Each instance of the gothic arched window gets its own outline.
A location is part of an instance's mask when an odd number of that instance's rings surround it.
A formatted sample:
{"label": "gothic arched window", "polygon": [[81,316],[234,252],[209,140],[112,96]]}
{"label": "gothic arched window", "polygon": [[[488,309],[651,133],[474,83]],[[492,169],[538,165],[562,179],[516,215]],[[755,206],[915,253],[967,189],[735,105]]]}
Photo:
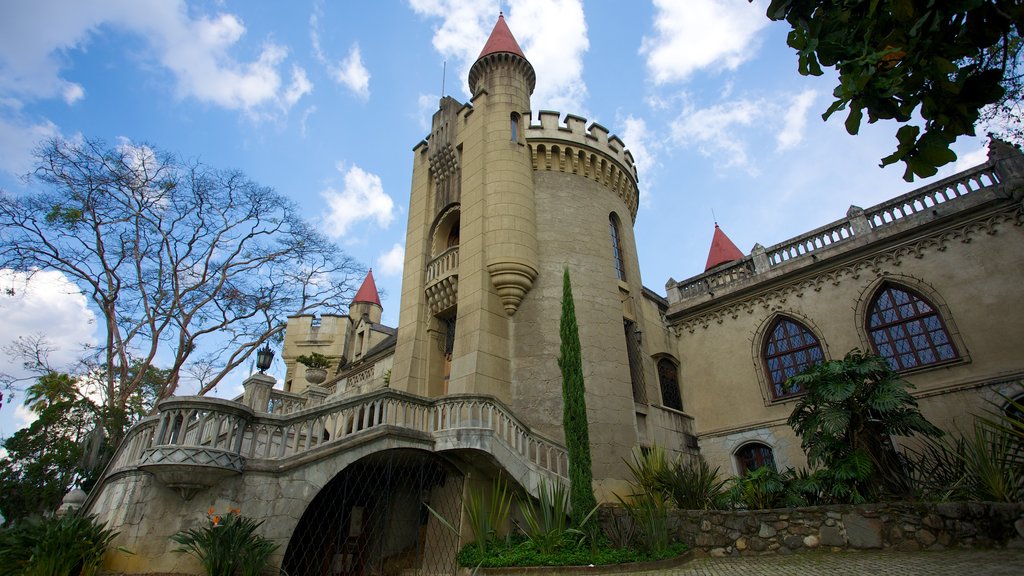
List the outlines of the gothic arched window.
{"label": "gothic arched window", "polygon": [[804,389],[794,384],[787,384],[788,379],[809,367],[824,361],[824,354],[820,342],[806,326],[788,317],[780,317],[771,327],[766,338],[763,357],[772,395],[774,400],[800,394]]}
{"label": "gothic arched window", "polygon": [[872,300],[867,313],[867,327],[873,351],[887,360],[892,369],[899,371],[958,359],[959,355],[935,306],[919,294],[907,288],[887,283],[881,286]]}
{"label": "gothic arched window", "polygon": [[739,476],[742,476],[759,468],[767,466],[775,469],[774,457],[772,449],[767,445],[757,442],[752,442],[742,446],[735,454],[737,460]]}
{"label": "gothic arched window", "polygon": [[511,131],[511,141],[515,142],[519,142],[520,120],[520,114],[513,112],[510,117]]}
{"label": "gothic arched window", "polygon": [[657,362],[657,366],[662,398],[662,404],[666,407],[681,411],[683,410],[680,388],[678,382],[678,368],[674,362],[666,358],[662,358]]}
{"label": "gothic arched window", "polygon": [[609,216],[610,233],[613,252],[613,256],[616,272],[617,280],[625,280],[624,263],[619,230],[618,222],[614,214]]}

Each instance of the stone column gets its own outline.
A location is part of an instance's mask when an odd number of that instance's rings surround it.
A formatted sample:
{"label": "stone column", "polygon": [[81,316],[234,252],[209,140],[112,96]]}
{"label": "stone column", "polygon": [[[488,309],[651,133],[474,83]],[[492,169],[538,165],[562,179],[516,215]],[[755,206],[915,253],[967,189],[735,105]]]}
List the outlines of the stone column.
{"label": "stone column", "polygon": [[266,413],[268,408],[271,390],[276,382],[276,379],[264,373],[256,373],[249,377],[243,384],[244,389],[243,398],[243,404],[251,408],[257,413]]}
{"label": "stone column", "polygon": [[757,274],[761,274],[768,271],[770,264],[765,248],[761,244],[756,243],[753,248],[751,254],[754,267],[754,272]]}
{"label": "stone column", "polygon": [[327,389],[321,386],[311,384],[304,392],[307,400],[305,408],[308,408],[321,405],[328,395]]}
{"label": "stone column", "polygon": [[853,230],[855,237],[865,237],[871,234],[872,230],[863,209],[855,205],[851,205],[847,212],[847,216]]}

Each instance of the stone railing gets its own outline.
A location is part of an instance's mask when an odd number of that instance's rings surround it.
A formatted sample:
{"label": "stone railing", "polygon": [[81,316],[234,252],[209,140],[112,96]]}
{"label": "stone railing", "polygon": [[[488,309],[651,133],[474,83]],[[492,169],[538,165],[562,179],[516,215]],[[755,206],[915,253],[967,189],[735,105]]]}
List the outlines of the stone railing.
{"label": "stone railing", "polygon": [[865,216],[872,229],[877,229],[912,215],[933,210],[938,206],[945,203],[998,184],[1000,180],[994,165],[986,164],[971,170],[893,199],[865,210]]}
{"label": "stone railing", "polygon": [[666,286],[670,303],[709,296],[744,285],[756,276],[786,265],[802,261],[813,262],[821,252],[859,239],[865,240],[887,232],[887,227],[916,218],[923,222],[928,220],[942,217],[985,201],[992,197],[990,191],[1002,183],[996,163],[990,162],[866,209],[851,206],[846,218],[835,221],[801,235],[766,248],[757,245],[749,256],[682,281],[671,282]]}
{"label": "stone railing", "polygon": [[301,410],[305,408],[307,404],[307,397],[303,395],[276,389],[271,389],[268,403],[266,409],[267,413],[278,415],[287,415]]}
{"label": "stone railing", "polygon": [[[387,389],[346,400],[339,400],[289,414],[256,414],[247,406],[231,401],[201,397],[175,397],[159,403],[157,415],[148,418],[130,430],[104,476],[135,469],[149,470],[185,495],[219,480],[220,476],[187,487],[181,479],[189,469],[215,469],[236,474],[252,466],[281,470],[298,457],[331,444],[352,441],[371,432],[389,430],[414,433],[436,440],[437,450],[475,448],[474,439],[484,435],[498,443],[523,466],[553,481],[565,481],[568,469],[567,453],[564,447],[534,433],[499,402],[491,397],[460,395],[431,399]],[[171,484],[154,469],[153,464],[176,464]]]}
{"label": "stone railing", "polygon": [[854,225],[849,219],[837,221],[815,230],[771,247],[765,250],[769,266],[775,266],[850,239],[855,236]]}
{"label": "stone railing", "polygon": [[447,249],[428,263],[426,270],[426,279],[427,283],[444,278],[450,275],[457,273],[459,264],[459,246],[454,246]]}

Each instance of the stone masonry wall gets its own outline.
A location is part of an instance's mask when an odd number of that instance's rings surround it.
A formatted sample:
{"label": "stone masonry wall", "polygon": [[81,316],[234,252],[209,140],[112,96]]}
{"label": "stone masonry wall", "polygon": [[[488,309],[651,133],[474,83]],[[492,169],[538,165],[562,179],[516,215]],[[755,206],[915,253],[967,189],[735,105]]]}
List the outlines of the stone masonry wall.
{"label": "stone masonry wall", "polygon": [[[890,503],[793,508],[758,511],[673,511],[671,521],[676,539],[687,543],[697,555],[726,556],[800,553],[813,550],[894,549],[908,551],[924,549],[1005,547],[1024,548],[1024,504],[969,503]],[[608,508],[601,515],[606,524],[615,516],[625,515],[623,508]]]}

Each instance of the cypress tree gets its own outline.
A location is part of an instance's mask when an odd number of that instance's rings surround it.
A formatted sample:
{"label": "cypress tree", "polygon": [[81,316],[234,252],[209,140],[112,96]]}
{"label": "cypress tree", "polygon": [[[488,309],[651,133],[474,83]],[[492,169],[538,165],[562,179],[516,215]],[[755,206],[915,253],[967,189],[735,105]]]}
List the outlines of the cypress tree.
{"label": "cypress tree", "polygon": [[561,346],[558,361],[562,376],[563,405],[564,403],[563,424],[569,462],[570,498],[574,526],[579,527],[585,517],[596,505],[592,489],[591,457],[580,343],[568,267],[565,267],[563,278],[563,292],[560,331]]}

